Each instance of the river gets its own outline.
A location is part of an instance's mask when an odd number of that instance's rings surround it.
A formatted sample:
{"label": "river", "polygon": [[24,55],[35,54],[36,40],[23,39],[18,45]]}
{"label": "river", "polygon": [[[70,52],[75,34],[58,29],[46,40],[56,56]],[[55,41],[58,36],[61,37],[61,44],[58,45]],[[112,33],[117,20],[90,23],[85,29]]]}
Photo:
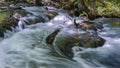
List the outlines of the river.
{"label": "river", "polygon": [[[46,19],[49,23],[45,24],[46,23],[40,23],[32,25],[29,25],[28,28],[22,30],[18,32],[9,32],[8,30],[8,33],[4,39],[0,42],[0,68],[119,68],[120,66],[120,26],[117,26],[120,25],[120,19],[118,18],[99,18],[94,21],[99,21],[103,23],[104,25],[104,27],[102,31],[99,31],[99,36],[100,36],[106,40],[104,46],[96,48],[86,48],[88,49],[79,50],[79,47],[73,47],[73,51],[74,55],[71,59],[63,54],[62,55],[58,48],[57,49],[55,45],[52,46],[48,44],[46,44],[45,38],[52,32],[53,32],[55,28],[53,26],[59,27],[55,25],[50,23],[51,22]],[[35,11],[32,6],[29,11],[34,12],[35,15],[38,15],[36,11],[35,10],[39,11],[40,10],[41,10],[40,8],[36,8],[34,7]],[[57,16],[62,20],[68,20],[61,17],[63,16]],[[61,11],[63,14],[63,11],[60,10],[56,10],[56,12],[60,12]],[[113,23],[117,23],[117,25],[113,25],[115,24]],[[64,13],[66,14],[65,11]]]}

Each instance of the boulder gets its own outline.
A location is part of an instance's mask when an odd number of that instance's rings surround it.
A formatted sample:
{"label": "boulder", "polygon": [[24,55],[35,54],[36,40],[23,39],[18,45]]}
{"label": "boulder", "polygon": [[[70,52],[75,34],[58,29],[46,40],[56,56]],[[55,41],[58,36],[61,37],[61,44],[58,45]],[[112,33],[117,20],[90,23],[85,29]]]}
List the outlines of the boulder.
{"label": "boulder", "polygon": [[87,32],[83,32],[79,33],[75,32],[76,33],[69,33],[69,30],[64,30],[64,29],[60,31],[59,30],[55,30],[53,33],[48,36],[46,42],[47,40],[48,45],[50,43],[51,44],[52,42],[54,46],[55,44],[55,48],[56,47],[65,55],[69,57],[72,57],[73,56],[72,47],[77,46],[79,46],[85,48],[93,48],[100,47],[104,45],[105,41],[104,39],[97,35],[97,33],[92,33],[92,34]]}
{"label": "boulder", "polygon": [[96,22],[84,21],[84,22],[80,24],[81,28],[84,30],[95,30],[93,31],[101,30],[103,27],[102,23],[98,22]]}
{"label": "boulder", "polygon": [[47,16],[49,19],[50,20],[52,19],[57,15],[59,14],[55,12],[44,12],[43,14]]}
{"label": "boulder", "polygon": [[102,29],[103,28],[103,24],[99,22],[95,22],[91,21],[87,20],[89,21],[83,20],[79,21],[81,22],[76,22],[76,21],[75,19],[74,24],[76,27],[86,31],[88,30],[92,30],[97,31]]}

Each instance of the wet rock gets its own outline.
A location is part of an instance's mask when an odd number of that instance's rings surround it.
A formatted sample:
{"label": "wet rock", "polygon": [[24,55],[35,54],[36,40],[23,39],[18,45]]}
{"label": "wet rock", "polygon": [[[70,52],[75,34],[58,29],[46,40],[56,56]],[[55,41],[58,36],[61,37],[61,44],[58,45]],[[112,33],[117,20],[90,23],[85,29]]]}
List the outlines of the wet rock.
{"label": "wet rock", "polygon": [[75,24],[76,28],[78,28],[82,29],[86,31],[88,30],[92,30],[97,31],[102,29],[103,28],[103,24],[99,22],[86,21],[84,19],[83,21],[76,23],[76,21],[74,21],[74,26]]}
{"label": "wet rock", "polygon": [[14,5],[17,6],[18,6],[22,8],[22,7],[26,7],[31,6],[29,4],[25,3],[18,3]]}
{"label": "wet rock", "polygon": [[97,31],[98,29],[102,29],[103,28],[102,24],[98,23],[91,22],[87,21],[84,21],[84,22],[80,24],[81,28],[84,30],[93,30]]}
{"label": "wet rock", "polygon": [[44,19],[42,17],[30,16],[28,17],[23,17],[19,18],[18,26],[20,30],[21,30],[25,29],[26,25],[30,25],[35,24],[40,22],[44,22]]}
{"label": "wet rock", "polygon": [[53,6],[44,6],[45,9],[49,11],[57,10],[58,9]]}
{"label": "wet rock", "polygon": [[26,10],[21,9],[18,9],[14,10],[14,12],[13,16],[16,14],[18,14],[23,17],[28,15],[29,14],[31,13],[24,11]]}
{"label": "wet rock", "polygon": [[60,31],[60,29],[57,29],[49,35],[46,39],[46,41],[48,44],[52,44],[56,36]]}
{"label": "wet rock", "polygon": [[[94,48],[103,46],[105,42],[105,40],[96,34],[95,33],[91,34],[87,32],[81,33],[68,33],[68,32],[63,30],[65,32],[60,31],[62,32],[59,32],[59,35],[58,33],[54,41],[55,42],[51,41],[51,42],[55,43],[53,44],[56,45],[56,48],[57,46],[59,50],[60,48],[60,51],[64,54],[69,57],[72,57],[73,56],[72,47],[77,46],[79,46],[85,48]],[[49,35],[49,37],[47,38],[52,38],[56,36]],[[57,33],[55,33],[53,31],[52,35],[53,33],[55,34]],[[50,41],[51,39],[48,40]]]}
{"label": "wet rock", "polygon": [[10,3],[9,8],[14,9],[22,9],[24,7],[31,6],[29,4],[25,3],[19,3],[15,4],[11,4]]}
{"label": "wet rock", "polygon": [[10,4],[8,8],[13,9],[23,9],[19,6],[14,5],[16,4],[11,4],[11,6]]}
{"label": "wet rock", "polygon": [[3,29],[2,31],[0,27],[0,37],[4,37],[4,36]]}
{"label": "wet rock", "polygon": [[11,5],[7,6],[0,7],[1,10],[6,11],[13,10],[22,9],[22,7],[20,6],[18,6],[14,4],[9,4]]}
{"label": "wet rock", "polygon": [[5,6],[4,7],[0,7],[1,10],[7,10],[9,8]]}
{"label": "wet rock", "polygon": [[52,19],[57,15],[59,14],[55,12],[46,12],[42,14],[46,15],[50,20]]}

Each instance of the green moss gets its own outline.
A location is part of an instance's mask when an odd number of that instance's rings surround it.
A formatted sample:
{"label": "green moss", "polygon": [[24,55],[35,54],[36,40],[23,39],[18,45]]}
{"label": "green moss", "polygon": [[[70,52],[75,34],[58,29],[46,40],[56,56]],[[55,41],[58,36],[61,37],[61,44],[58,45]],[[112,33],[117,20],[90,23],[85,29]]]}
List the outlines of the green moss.
{"label": "green moss", "polygon": [[13,12],[12,10],[8,10],[6,11],[0,10],[0,32],[2,33],[6,31],[7,30],[11,30],[11,27],[15,21],[15,19],[10,16],[14,13]]}
{"label": "green moss", "polygon": [[112,1],[110,1],[108,0],[104,2],[105,5],[104,6],[98,3],[97,12],[98,10],[98,15],[102,16],[115,17],[120,17],[120,3],[116,3]]}
{"label": "green moss", "polygon": [[11,12],[13,11],[6,11],[0,10],[0,22],[1,22],[6,18],[12,14]]}
{"label": "green moss", "polygon": [[7,16],[7,14],[2,12],[0,9],[0,22],[6,18]]}

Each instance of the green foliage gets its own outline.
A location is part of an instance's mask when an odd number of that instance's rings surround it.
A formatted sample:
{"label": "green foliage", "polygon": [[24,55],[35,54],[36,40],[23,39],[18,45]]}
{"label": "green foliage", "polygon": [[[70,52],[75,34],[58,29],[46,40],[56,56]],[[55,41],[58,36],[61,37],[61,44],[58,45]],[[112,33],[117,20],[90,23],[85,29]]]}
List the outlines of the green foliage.
{"label": "green foliage", "polygon": [[101,6],[98,2],[99,6],[97,8],[98,14],[102,16],[106,16],[110,17],[114,16],[115,17],[120,17],[120,8],[119,3],[120,5],[119,1],[118,4],[116,1],[110,0],[108,0],[103,3],[105,3],[104,7],[103,5]]}
{"label": "green foliage", "polygon": [[10,10],[6,11],[0,10],[0,32],[4,32],[6,30],[11,30],[10,25],[13,25],[11,24],[15,22],[13,22],[14,20],[9,18],[13,12],[13,11]]}
{"label": "green foliage", "polygon": [[79,16],[84,16],[88,17],[88,14],[86,12],[82,12]]}
{"label": "green foliage", "polygon": [[4,19],[12,14],[12,11],[11,10],[7,11],[0,10],[0,22],[4,20]]}
{"label": "green foliage", "polygon": [[75,1],[74,4],[74,6],[78,6],[79,2]]}
{"label": "green foliage", "polygon": [[1,9],[0,12],[0,21],[2,21],[7,17],[7,13],[3,13]]}
{"label": "green foliage", "polygon": [[[57,4],[62,8],[66,10],[73,11],[73,12],[76,11],[80,12],[80,15],[78,14],[80,16],[86,16],[91,17],[88,15],[98,16],[96,15],[101,16],[116,17],[120,17],[120,0],[51,0],[51,4],[53,1],[53,4]],[[0,3],[0,6],[9,5],[10,3],[14,3],[15,2],[11,2],[14,0],[10,0],[7,2]],[[35,3],[36,0],[25,0],[29,3]],[[0,11],[0,15],[1,15],[3,16],[0,16],[0,20],[2,20],[3,17],[4,19],[5,14],[1,14],[1,9]],[[43,0],[39,0],[41,1]],[[85,5],[82,5],[83,4]]]}

